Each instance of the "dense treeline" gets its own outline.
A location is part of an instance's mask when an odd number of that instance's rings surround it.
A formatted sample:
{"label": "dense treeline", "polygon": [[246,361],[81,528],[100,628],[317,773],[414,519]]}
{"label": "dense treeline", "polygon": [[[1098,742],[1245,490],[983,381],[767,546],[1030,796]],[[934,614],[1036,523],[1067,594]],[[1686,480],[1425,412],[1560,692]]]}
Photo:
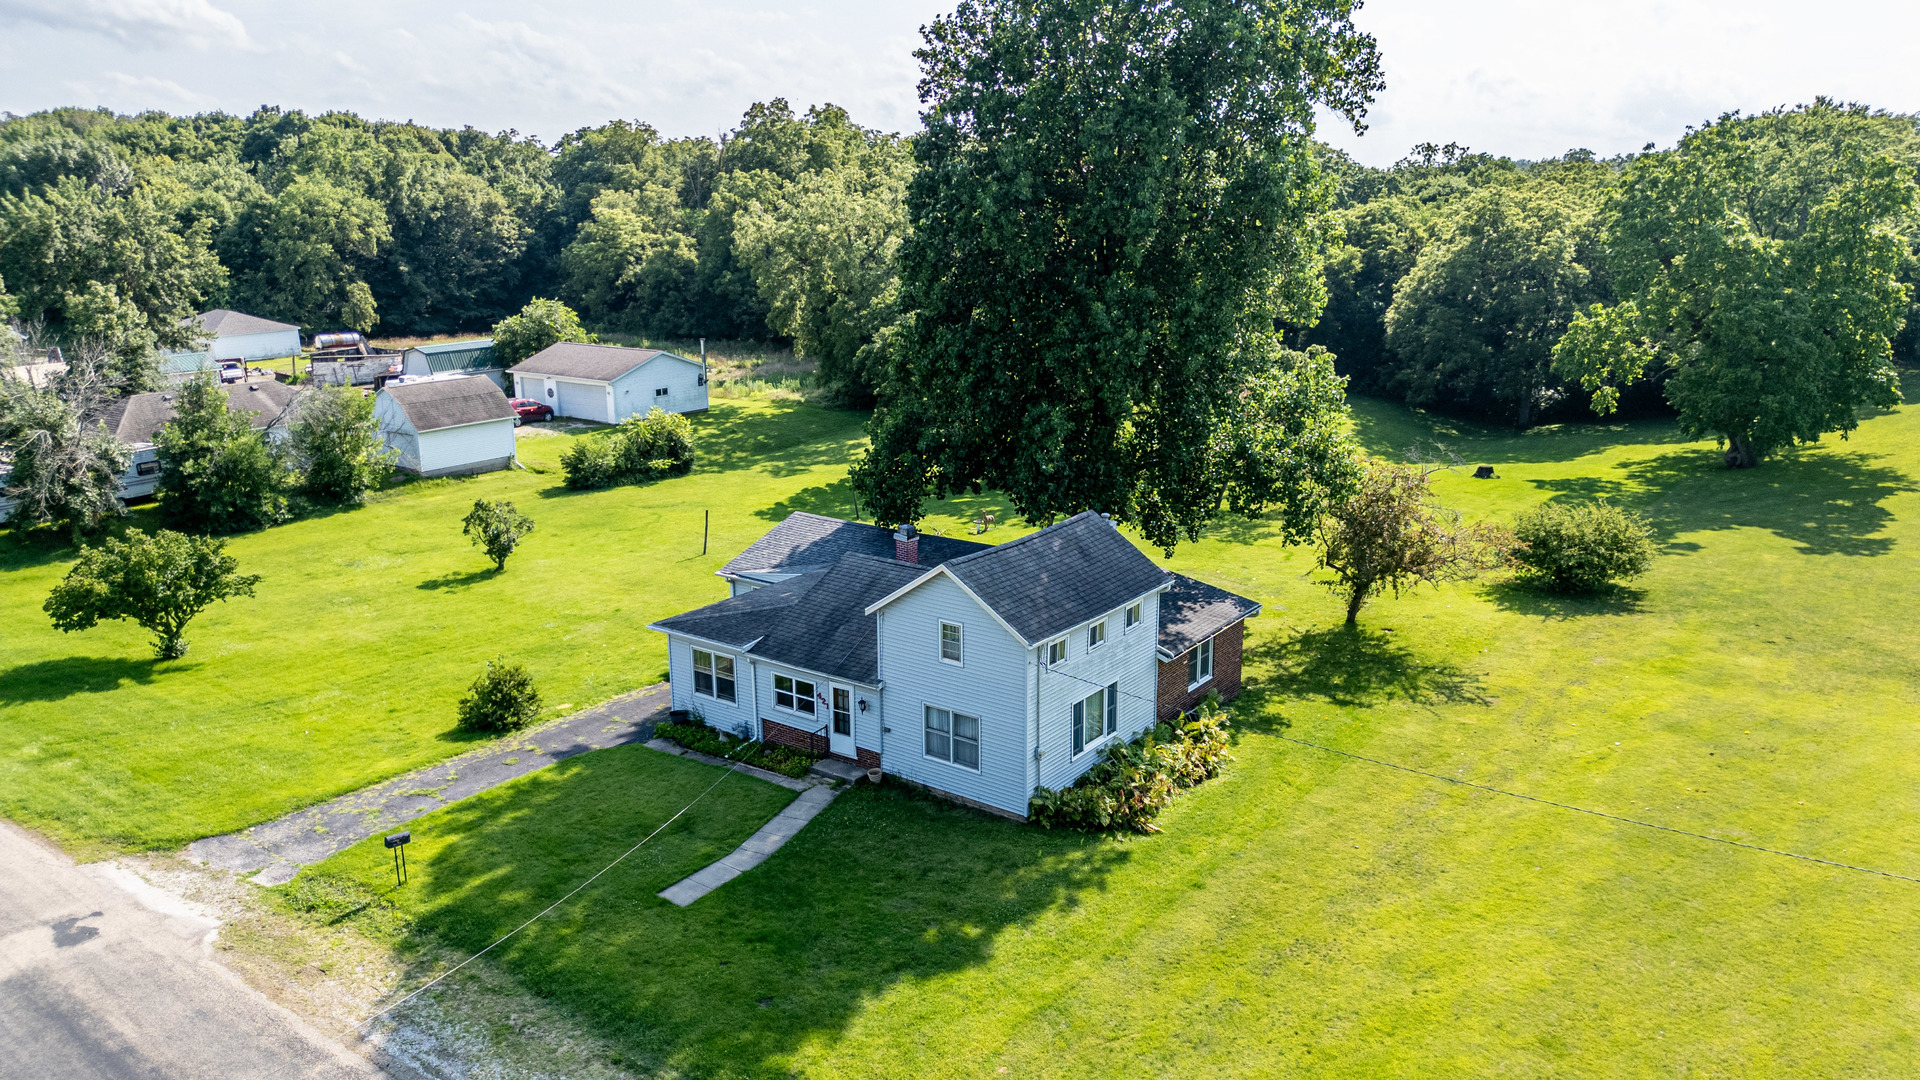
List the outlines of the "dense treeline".
{"label": "dense treeline", "polygon": [[180,318],[211,306],[228,306],[318,329],[348,328],[420,335],[483,330],[536,295],[561,296],[602,327],[682,335],[791,337],[833,364],[849,364],[879,326],[867,314],[888,304],[899,199],[910,157],[903,140],[858,127],[836,106],[799,114],[777,100],[750,108],[737,128],[722,139],[665,139],[647,125],[621,121],[567,135],[551,147],[517,135],[368,121],[346,112],[314,116],[265,106],[249,117],[59,110],[0,121],[0,278],[19,317],[65,337],[118,337],[136,324],[163,346],[183,346]]}

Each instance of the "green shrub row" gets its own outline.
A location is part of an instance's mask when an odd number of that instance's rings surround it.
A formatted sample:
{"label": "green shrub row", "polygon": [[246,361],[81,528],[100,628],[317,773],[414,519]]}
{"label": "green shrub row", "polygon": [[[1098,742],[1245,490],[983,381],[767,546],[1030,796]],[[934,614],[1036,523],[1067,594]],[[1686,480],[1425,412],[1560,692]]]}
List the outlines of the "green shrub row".
{"label": "green shrub row", "polygon": [[683,722],[667,722],[656,725],[654,736],[701,753],[737,760],[793,778],[803,778],[820,756],[780,744],[768,743],[760,745],[756,750],[750,745],[751,741],[720,731],[695,720]]}
{"label": "green shrub row", "polygon": [[589,436],[577,439],[561,454],[565,486],[575,490],[598,489],[617,485],[642,483],[691,472],[694,462],[691,422],[684,416],[653,408],[643,417],[629,417],[606,436]]}
{"label": "green shrub row", "polygon": [[1232,759],[1228,751],[1229,712],[1220,704],[1216,695],[1210,695],[1193,715],[1170,723],[1163,722],[1131,742],[1109,745],[1101,761],[1066,789],[1039,788],[1030,800],[1029,819],[1047,827],[1074,827],[1092,830],[1159,831],[1150,823],[1180,792],[1215,776],[1224,763]]}

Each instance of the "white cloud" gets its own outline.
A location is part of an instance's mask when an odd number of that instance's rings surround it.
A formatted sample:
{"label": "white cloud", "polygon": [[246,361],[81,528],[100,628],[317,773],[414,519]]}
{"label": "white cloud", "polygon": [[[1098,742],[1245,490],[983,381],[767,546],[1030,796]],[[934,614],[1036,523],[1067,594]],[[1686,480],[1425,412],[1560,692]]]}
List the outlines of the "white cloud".
{"label": "white cloud", "polygon": [[160,50],[177,45],[201,52],[214,45],[249,46],[247,28],[237,16],[204,0],[0,0],[0,22],[39,25],[58,31],[78,31],[102,35],[130,46]]}

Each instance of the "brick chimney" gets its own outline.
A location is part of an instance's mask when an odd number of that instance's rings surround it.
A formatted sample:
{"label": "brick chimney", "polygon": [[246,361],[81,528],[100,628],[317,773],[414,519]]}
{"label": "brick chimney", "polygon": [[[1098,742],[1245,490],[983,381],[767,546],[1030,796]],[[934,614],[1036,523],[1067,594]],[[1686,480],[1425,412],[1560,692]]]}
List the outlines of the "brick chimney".
{"label": "brick chimney", "polygon": [[919,536],[915,525],[910,522],[901,525],[894,535],[895,549],[895,560],[913,564],[919,564],[918,552]]}

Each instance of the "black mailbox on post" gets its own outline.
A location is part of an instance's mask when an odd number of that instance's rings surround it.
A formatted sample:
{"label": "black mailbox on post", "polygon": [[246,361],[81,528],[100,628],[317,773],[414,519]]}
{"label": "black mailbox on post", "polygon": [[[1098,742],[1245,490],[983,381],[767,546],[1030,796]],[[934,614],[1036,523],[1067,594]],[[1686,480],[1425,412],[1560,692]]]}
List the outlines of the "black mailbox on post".
{"label": "black mailbox on post", "polygon": [[395,863],[396,887],[405,883],[408,877],[404,846],[411,842],[410,831],[402,831],[397,833],[388,835],[384,838],[385,847],[394,851]]}

